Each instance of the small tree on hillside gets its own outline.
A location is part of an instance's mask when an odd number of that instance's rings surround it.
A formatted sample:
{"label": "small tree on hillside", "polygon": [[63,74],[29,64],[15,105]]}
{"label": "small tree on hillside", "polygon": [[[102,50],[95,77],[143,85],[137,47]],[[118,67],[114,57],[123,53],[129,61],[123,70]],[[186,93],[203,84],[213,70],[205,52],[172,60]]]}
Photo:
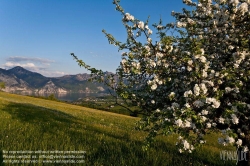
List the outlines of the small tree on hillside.
{"label": "small tree on hillside", "polygon": [[[118,0],[114,0],[115,7],[123,16],[122,20],[127,32],[128,37],[126,42],[122,43],[116,40],[112,35],[107,33],[103,30],[110,43],[125,51],[122,55],[121,63],[117,70],[116,74],[118,78],[114,80],[114,75],[105,76],[103,71],[92,68],[79,59],[73,54],[79,65],[89,70],[93,75],[95,80],[102,82],[113,88],[120,97],[136,102],[144,116],[138,125],[139,129],[146,129],[149,133],[147,141],[149,142],[157,135],[162,134],[167,135],[173,133],[178,133],[179,135],[177,147],[181,153],[186,151],[191,153],[195,146],[206,142],[204,135],[211,131],[221,131],[223,136],[218,138],[218,142],[223,145],[232,144],[246,152],[250,146],[250,134],[249,130],[250,122],[250,58],[249,54],[250,42],[250,15],[249,10],[250,0],[199,0],[198,4],[188,0],[182,0],[185,4],[192,7],[192,12],[184,8],[182,13],[172,12],[172,16],[177,20],[173,23],[163,24],[161,20],[158,24],[153,25],[159,36],[159,41],[153,42],[151,38],[152,31],[149,27],[148,20],[144,22],[137,19],[129,13],[125,13],[120,5]],[[146,42],[142,43],[137,39],[141,36],[146,37]],[[248,154],[248,165],[250,165],[249,152]],[[171,32],[171,36],[167,36],[167,32]]]}
{"label": "small tree on hillside", "polygon": [[2,91],[2,89],[5,89],[5,83],[4,82],[0,82],[0,91]]}

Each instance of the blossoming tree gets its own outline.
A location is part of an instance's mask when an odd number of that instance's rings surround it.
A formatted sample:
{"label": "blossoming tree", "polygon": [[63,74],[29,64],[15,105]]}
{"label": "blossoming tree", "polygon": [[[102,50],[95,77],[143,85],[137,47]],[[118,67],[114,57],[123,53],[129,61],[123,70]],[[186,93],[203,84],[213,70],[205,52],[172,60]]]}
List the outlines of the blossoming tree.
{"label": "blossoming tree", "polygon": [[[159,36],[159,41],[153,42],[151,38],[152,31],[149,27],[149,19],[144,22],[137,19],[132,15],[124,12],[118,0],[114,0],[115,7],[123,16],[122,21],[127,31],[127,40],[124,44],[114,39],[114,37],[103,30],[110,43],[115,45],[121,50],[125,51],[122,55],[122,59],[115,75],[106,75],[102,70],[98,70],[87,65],[72,54],[81,67],[82,66],[91,71],[93,75],[93,79],[104,83],[114,89],[117,95],[125,100],[136,102],[141,112],[144,116],[138,124],[138,127],[148,131],[148,141],[152,140],[156,135],[161,134],[167,135],[173,133],[177,133],[180,135],[177,141],[177,147],[181,153],[186,151],[191,153],[197,144],[204,144],[206,141],[203,136],[210,131],[214,130],[223,132],[223,137],[218,138],[218,142],[223,145],[232,144],[247,152],[250,145],[250,134],[249,130],[250,122],[250,57],[249,53],[250,43],[250,11],[249,13],[250,0],[201,0],[197,3],[187,0],[182,0],[185,4],[192,7],[192,12],[184,8],[182,13],[171,12],[172,16],[177,20],[173,23],[163,24],[161,20],[158,24],[152,25]],[[147,41],[142,43],[140,37],[145,36]],[[249,156],[248,152],[248,165],[250,165]]]}

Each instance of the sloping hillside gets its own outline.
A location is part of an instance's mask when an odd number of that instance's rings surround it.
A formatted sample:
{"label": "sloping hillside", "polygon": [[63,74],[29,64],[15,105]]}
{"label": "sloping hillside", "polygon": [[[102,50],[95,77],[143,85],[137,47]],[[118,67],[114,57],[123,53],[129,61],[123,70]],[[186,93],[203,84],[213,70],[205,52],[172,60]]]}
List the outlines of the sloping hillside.
{"label": "sloping hillside", "polygon": [[[176,136],[159,137],[150,150],[146,152],[142,151],[143,140],[146,134],[142,132],[134,130],[135,123],[140,119],[123,115],[106,112],[64,103],[29,97],[10,94],[0,91],[0,151],[21,151],[26,150],[34,151],[38,150],[47,151],[86,151],[86,158],[84,158],[86,165],[134,165],[132,166],[155,165],[182,165],[186,164],[201,165],[235,165],[235,162],[225,162],[220,159],[219,151],[224,147],[220,147],[215,143],[209,143],[203,148],[192,154],[179,154],[175,147]],[[0,164],[3,157],[0,152]],[[210,139],[213,140],[213,135]]]}

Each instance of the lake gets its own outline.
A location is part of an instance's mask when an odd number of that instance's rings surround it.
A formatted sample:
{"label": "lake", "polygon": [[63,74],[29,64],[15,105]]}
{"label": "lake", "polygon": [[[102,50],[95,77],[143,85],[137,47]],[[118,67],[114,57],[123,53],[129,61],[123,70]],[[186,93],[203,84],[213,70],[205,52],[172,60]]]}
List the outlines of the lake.
{"label": "lake", "polygon": [[[54,94],[57,99],[63,101],[68,101],[70,102],[78,100],[79,98],[94,97],[100,97],[110,95],[107,93],[56,93],[58,94]],[[40,93],[42,94],[34,93],[28,93],[18,92],[14,92],[14,94],[28,95],[31,96],[39,96],[47,97],[52,94],[49,93]]]}

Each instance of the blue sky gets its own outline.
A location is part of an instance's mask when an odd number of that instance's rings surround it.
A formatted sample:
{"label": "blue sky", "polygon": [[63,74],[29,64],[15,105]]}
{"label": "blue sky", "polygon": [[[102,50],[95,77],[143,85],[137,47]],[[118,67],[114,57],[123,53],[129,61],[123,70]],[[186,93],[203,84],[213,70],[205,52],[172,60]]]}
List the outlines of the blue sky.
{"label": "blue sky", "polygon": [[[102,31],[103,28],[117,39],[124,42],[126,39],[126,31],[121,22],[122,17],[119,12],[115,11],[115,7],[112,3],[113,0],[0,0],[0,68],[8,69],[18,65],[32,71],[38,72],[48,77],[70,74],[87,73],[85,69],[79,67],[69,54],[73,52],[81,59],[93,67],[107,71],[115,72],[115,70],[119,65],[121,54],[115,46],[109,44]],[[121,0],[121,4],[125,11],[133,15],[138,19],[145,21],[150,15],[150,25],[154,23],[158,23],[161,17],[164,23],[174,22],[174,18],[170,15],[172,10],[180,12],[184,6],[181,0]],[[151,25],[150,27],[155,32]]]}

